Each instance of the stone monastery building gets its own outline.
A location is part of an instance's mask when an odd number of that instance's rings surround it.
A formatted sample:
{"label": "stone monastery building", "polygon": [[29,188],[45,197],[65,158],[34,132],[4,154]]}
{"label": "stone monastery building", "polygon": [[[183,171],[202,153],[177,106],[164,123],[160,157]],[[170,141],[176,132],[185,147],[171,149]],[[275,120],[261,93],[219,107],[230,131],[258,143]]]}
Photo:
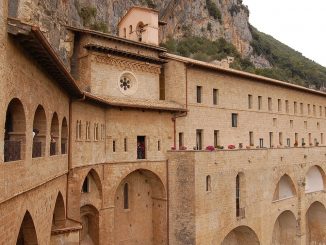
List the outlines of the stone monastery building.
{"label": "stone monastery building", "polygon": [[215,65],[170,54],[159,45],[159,34],[164,24],[158,20],[158,13],[151,9],[134,7],[120,20],[118,36],[68,26],[66,45],[71,54],[67,65],[61,60],[39,28],[22,21],[17,13],[8,13],[8,0],[0,1],[0,135],[0,244],[7,245],[89,244],[98,245],[271,245],[326,245],[326,197],[325,193],[326,175],[326,93],[231,69],[227,60]]}

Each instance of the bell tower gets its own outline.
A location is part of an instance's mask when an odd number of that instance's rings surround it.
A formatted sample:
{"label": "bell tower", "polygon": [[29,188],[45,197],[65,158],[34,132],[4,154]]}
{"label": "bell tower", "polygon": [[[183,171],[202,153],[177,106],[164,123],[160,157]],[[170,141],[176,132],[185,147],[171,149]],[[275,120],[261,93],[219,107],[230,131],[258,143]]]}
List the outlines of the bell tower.
{"label": "bell tower", "polygon": [[122,18],[118,24],[119,36],[120,37],[139,42],[155,45],[159,45],[159,30],[158,11],[153,9],[142,7],[135,6],[128,10],[128,11]]}

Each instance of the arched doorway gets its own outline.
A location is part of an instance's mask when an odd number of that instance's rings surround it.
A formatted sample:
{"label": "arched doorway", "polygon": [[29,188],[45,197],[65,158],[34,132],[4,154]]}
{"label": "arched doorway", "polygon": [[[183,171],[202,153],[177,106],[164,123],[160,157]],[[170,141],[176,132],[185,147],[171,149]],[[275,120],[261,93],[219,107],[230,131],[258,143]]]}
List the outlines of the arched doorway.
{"label": "arched doorway", "polygon": [[318,166],[312,166],[308,171],[306,175],[305,192],[308,193],[320,191],[324,190],[324,182],[323,177],[324,179],[324,173],[322,169]]}
{"label": "arched doorway", "polygon": [[64,227],[66,218],[65,217],[65,206],[63,197],[61,193],[59,192],[57,197],[53,214],[52,224],[52,228],[55,229]]}
{"label": "arched doorway", "polygon": [[167,209],[166,194],[163,183],[157,175],[150,171],[141,169],[131,173],[121,181],[116,191],[115,198],[114,230],[115,238],[115,244],[119,244],[123,241],[127,244],[142,244],[146,245],[155,244],[166,244]]}
{"label": "arched doorway", "polygon": [[59,130],[59,122],[58,117],[56,111],[53,115],[51,123],[51,127],[50,142],[50,155],[56,155],[58,154],[58,150]]}
{"label": "arched doorway", "polygon": [[36,245],[38,244],[36,232],[33,220],[29,212],[27,211],[23,219],[19,232],[16,245]]}
{"label": "arched doorway", "polygon": [[326,210],[324,206],[324,205],[319,202],[314,202],[309,208],[306,214],[307,244],[317,245],[321,244],[326,244]]}
{"label": "arched doorway", "polygon": [[80,244],[83,245],[99,245],[99,213],[97,209],[94,206],[90,205],[86,205],[80,208],[80,210],[82,229],[80,239],[81,239]]}
{"label": "arched doorway", "polygon": [[250,227],[244,226],[240,226],[238,227],[237,227],[230,232],[228,234],[225,238],[221,244],[222,245],[259,245],[260,243],[258,238],[256,234]]}
{"label": "arched doorway", "polygon": [[297,224],[296,219],[294,215],[291,211],[285,211],[279,215],[274,225],[272,240],[272,245],[293,245],[297,244],[297,236],[296,238]]}
{"label": "arched doorway", "polygon": [[4,161],[7,162],[20,160],[25,159],[25,155],[26,133],[26,126],[25,113],[21,101],[15,98],[9,103],[6,114],[5,130],[4,143]]}
{"label": "arched doorway", "polygon": [[44,109],[41,105],[39,105],[36,110],[35,112],[33,124],[33,140],[32,157],[35,158],[45,156],[46,140],[46,125],[47,127],[46,117]]}
{"label": "arched doorway", "polygon": [[280,200],[292,197],[296,195],[296,192],[294,184],[291,178],[286,174],[284,175],[283,175],[277,184],[276,188],[274,193],[273,200],[274,201]]}

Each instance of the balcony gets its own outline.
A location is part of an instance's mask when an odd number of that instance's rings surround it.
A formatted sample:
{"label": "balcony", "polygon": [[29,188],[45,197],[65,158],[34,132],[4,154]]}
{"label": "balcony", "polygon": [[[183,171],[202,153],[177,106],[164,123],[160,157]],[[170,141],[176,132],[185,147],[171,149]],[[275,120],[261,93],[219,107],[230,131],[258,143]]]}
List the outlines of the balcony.
{"label": "balcony", "polygon": [[21,160],[21,141],[15,141],[5,140],[4,145],[4,161],[7,162]]}

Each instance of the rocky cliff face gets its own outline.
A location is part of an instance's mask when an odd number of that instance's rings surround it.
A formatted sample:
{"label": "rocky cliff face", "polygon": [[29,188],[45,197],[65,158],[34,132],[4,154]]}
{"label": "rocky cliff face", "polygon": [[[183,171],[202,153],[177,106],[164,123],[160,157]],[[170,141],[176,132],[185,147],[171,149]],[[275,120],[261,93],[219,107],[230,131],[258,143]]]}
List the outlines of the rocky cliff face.
{"label": "rocky cliff face", "polygon": [[104,31],[115,34],[117,24],[119,20],[131,6],[136,5],[153,7],[159,10],[160,14],[160,19],[167,22],[167,26],[163,30],[162,40],[163,42],[170,36],[176,38],[180,38],[186,35],[203,36],[212,40],[216,40],[222,37],[233,44],[244,57],[250,57],[253,62],[258,66],[268,67],[270,63],[262,57],[254,57],[252,54],[252,48],[250,45],[252,38],[248,23],[249,11],[247,7],[242,4],[242,0],[9,0],[9,12],[11,16],[16,17],[28,22],[38,25],[65,61],[67,60],[67,52],[65,43],[66,37],[65,25],[70,25],[80,27],[87,27]]}

